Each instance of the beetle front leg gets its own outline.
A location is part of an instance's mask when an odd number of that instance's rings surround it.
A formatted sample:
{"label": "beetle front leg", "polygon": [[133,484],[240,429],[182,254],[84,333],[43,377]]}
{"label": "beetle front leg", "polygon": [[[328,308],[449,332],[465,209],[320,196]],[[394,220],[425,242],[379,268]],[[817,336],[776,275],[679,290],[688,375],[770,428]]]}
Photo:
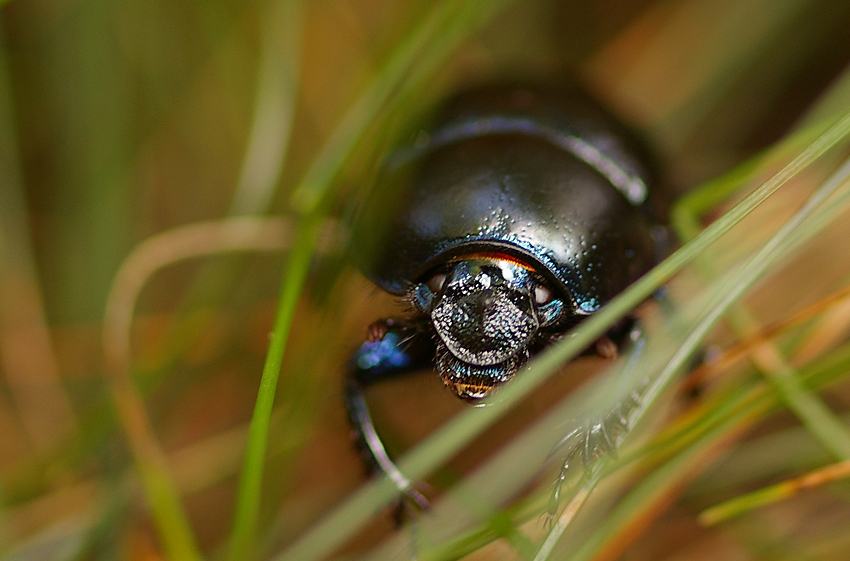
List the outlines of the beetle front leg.
{"label": "beetle front leg", "polygon": [[427,499],[416,489],[411,481],[398,468],[387,452],[380,437],[375,429],[363,391],[363,385],[353,377],[347,380],[345,398],[350,420],[355,436],[357,446],[371,471],[383,473],[392,481],[396,488],[421,509],[425,509],[429,506]]}
{"label": "beetle front leg", "polygon": [[364,393],[365,388],[380,381],[413,372],[428,366],[433,359],[434,350],[430,340],[406,322],[397,320],[380,320],[369,327],[369,340],[362,345],[351,361],[345,388],[345,402],[356,444],[369,470],[374,473],[381,473],[388,477],[409,502],[422,510],[428,507],[428,500],[416,489],[413,484],[398,468],[387,451],[374,425]]}

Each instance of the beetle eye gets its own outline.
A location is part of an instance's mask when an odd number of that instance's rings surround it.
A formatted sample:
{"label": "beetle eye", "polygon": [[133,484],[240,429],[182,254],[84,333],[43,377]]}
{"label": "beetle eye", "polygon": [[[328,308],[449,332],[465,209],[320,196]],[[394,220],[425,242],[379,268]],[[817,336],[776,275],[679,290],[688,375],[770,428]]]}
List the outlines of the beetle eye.
{"label": "beetle eye", "polygon": [[445,283],[447,276],[448,275],[440,273],[435,275],[427,282],[427,286],[435,295],[441,292]]}
{"label": "beetle eye", "polygon": [[547,304],[552,301],[553,297],[552,291],[548,288],[542,285],[538,285],[534,290],[534,295],[535,303],[540,306]]}

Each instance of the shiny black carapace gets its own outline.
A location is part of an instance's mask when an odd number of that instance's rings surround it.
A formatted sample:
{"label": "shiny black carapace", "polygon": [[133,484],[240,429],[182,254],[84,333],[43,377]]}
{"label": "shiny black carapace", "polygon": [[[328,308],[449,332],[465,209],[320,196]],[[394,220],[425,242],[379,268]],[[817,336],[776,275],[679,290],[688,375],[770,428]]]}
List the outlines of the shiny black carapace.
{"label": "shiny black carapace", "polygon": [[[444,384],[460,398],[475,403],[518,374],[531,355],[562,336],[656,264],[666,244],[662,232],[663,207],[644,151],[625,128],[578,90],[519,85],[480,88],[466,92],[447,103],[428,132],[420,131],[410,145],[388,156],[371,198],[361,213],[355,235],[360,268],[381,288],[404,299],[412,307],[409,317],[377,320],[368,330],[368,340],[353,357],[347,389],[347,404],[359,444],[370,464],[388,475],[412,498],[422,501],[387,455],[371,421],[363,394],[364,385],[435,363]],[[627,330],[622,328],[597,342],[596,353],[612,357]]]}

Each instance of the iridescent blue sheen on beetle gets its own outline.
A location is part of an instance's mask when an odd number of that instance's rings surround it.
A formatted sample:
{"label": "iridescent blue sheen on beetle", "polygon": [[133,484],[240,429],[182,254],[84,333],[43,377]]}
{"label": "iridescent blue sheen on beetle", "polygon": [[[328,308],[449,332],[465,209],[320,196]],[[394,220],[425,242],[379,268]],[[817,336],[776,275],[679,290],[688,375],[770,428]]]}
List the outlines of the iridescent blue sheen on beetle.
{"label": "iridescent blue sheen on beetle", "polygon": [[[664,207],[644,150],[626,129],[578,90],[511,85],[481,88],[460,95],[446,105],[427,133],[420,131],[412,144],[388,156],[371,199],[365,204],[354,237],[360,268],[381,288],[406,300],[415,311],[409,318],[381,320],[370,326],[369,338],[379,340],[393,332],[408,341],[409,365],[396,369],[353,368],[349,384],[349,395],[388,372],[401,373],[434,361],[446,385],[461,398],[476,402],[513,377],[533,353],[548,345],[623,290],[658,261],[665,248],[660,224]],[[362,437],[363,412],[350,409],[352,420]]]}

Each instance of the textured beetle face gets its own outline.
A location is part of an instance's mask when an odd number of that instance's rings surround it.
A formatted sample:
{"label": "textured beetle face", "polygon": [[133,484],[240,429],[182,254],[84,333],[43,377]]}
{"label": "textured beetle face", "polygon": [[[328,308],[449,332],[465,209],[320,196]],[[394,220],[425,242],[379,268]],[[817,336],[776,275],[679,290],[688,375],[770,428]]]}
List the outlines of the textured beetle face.
{"label": "textured beetle face", "polygon": [[489,394],[496,387],[511,379],[528,357],[528,349],[541,327],[555,322],[562,310],[564,304],[551,298],[551,292],[526,268],[512,261],[494,258],[477,258],[456,262],[448,273],[436,275],[426,284],[419,286],[414,297],[414,303],[423,312],[429,315],[433,327],[438,337],[437,364],[443,381],[460,397],[467,400],[478,400]]}

